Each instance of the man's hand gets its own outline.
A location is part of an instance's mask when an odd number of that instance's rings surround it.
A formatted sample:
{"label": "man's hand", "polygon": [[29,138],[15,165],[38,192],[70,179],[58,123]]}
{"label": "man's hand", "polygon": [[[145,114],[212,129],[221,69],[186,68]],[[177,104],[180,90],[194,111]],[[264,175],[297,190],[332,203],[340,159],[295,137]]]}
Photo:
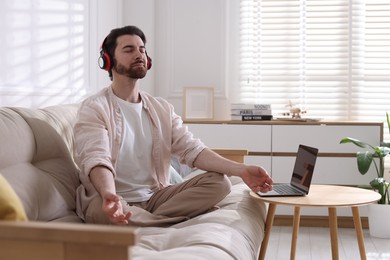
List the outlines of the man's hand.
{"label": "man's hand", "polygon": [[131,216],[131,212],[124,213],[122,205],[120,199],[120,197],[115,194],[109,193],[110,194],[106,194],[103,198],[103,202],[102,209],[110,220],[110,222],[116,225],[126,225],[128,224],[128,220]]}
{"label": "man's hand", "polygon": [[207,171],[211,171],[220,173],[225,174],[228,176],[239,176],[253,192],[267,192],[272,190],[273,181],[270,177],[265,169],[261,167],[252,165],[248,165],[230,160],[224,158],[208,148],[205,148],[197,157],[193,164],[197,168]]}
{"label": "man's hand", "polygon": [[268,175],[267,171],[263,168],[258,166],[246,166],[240,176],[241,176],[242,179],[250,189],[254,192],[267,192],[271,190],[272,190],[272,186],[273,182],[272,178]]}

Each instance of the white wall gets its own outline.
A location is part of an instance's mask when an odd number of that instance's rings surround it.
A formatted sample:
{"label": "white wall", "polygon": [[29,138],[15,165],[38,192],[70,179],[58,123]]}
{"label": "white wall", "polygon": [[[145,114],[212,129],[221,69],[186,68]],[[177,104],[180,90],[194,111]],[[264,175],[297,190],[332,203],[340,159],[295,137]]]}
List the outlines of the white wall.
{"label": "white wall", "polygon": [[153,94],[155,93],[154,87],[155,85],[155,73],[156,69],[154,56],[155,57],[155,0],[129,0],[124,0],[122,12],[123,12],[123,25],[134,25],[140,28],[145,34],[147,41],[146,45],[148,54],[152,60],[152,69],[148,72],[146,76],[141,83],[141,87],[143,90]]}
{"label": "white wall", "polygon": [[98,60],[100,47],[104,39],[109,33],[112,29],[118,27],[123,26],[123,0],[100,0],[95,2],[96,10],[90,10],[91,18],[91,26],[96,26],[96,28],[91,28],[90,43],[91,48],[90,51],[91,54],[90,65],[91,85],[95,92],[100,89],[107,86],[111,83],[107,71],[101,70],[98,66]]}
{"label": "white wall", "polygon": [[145,1],[132,0],[124,2],[123,16],[125,24],[133,24],[139,26],[145,33],[148,39],[147,47],[149,55],[153,58],[153,67],[146,79],[142,83],[142,88],[157,96],[161,96],[169,100],[175,107],[177,113],[182,115],[183,97],[183,88],[198,86],[213,87],[215,91],[214,105],[215,119],[229,119],[229,109],[230,101],[236,101],[234,92],[237,88],[238,76],[237,58],[238,54],[238,30],[239,22],[238,18],[239,0],[149,0]]}
{"label": "white wall", "polygon": [[156,85],[155,94],[166,98],[173,103],[178,114],[182,114],[183,92],[183,87],[205,86],[214,88],[214,103],[215,119],[229,119],[229,88],[232,80],[229,76],[231,48],[229,37],[231,32],[229,17],[230,5],[235,1],[217,0],[157,0],[156,5],[156,63]]}

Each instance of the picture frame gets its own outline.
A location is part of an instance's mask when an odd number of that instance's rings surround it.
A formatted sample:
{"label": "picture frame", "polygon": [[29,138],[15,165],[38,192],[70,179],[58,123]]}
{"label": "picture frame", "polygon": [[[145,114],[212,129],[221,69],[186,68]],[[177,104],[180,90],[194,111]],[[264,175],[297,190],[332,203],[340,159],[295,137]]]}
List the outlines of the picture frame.
{"label": "picture frame", "polygon": [[210,120],[214,119],[214,88],[210,87],[184,87],[183,110],[183,119],[189,121],[194,120],[192,121]]}

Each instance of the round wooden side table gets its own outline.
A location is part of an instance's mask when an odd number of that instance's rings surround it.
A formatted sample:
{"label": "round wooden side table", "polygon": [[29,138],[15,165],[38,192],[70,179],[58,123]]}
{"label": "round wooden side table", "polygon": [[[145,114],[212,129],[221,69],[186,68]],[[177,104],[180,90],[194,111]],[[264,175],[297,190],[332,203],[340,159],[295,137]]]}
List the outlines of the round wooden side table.
{"label": "round wooden side table", "polygon": [[277,205],[280,204],[294,206],[293,228],[290,259],[295,259],[296,247],[298,235],[300,216],[300,207],[328,207],[328,212],[332,255],[332,259],[339,259],[338,250],[337,217],[337,213],[336,208],[341,207],[351,207],[361,259],[366,259],[364,241],[361,221],[359,213],[359,206],[369,204],[380,200],[380,194],[374,191],[370,190],[353,187],[332,185],[311,185],[309,194],[305,196],[285,197],[261,197],[250,190],[250,195],[254,198],[261,201],[269,203],[268,211],[265,226],[265,234],[262,243],[259,256],[259,260],[263,260],[265,257],[271,230]]}

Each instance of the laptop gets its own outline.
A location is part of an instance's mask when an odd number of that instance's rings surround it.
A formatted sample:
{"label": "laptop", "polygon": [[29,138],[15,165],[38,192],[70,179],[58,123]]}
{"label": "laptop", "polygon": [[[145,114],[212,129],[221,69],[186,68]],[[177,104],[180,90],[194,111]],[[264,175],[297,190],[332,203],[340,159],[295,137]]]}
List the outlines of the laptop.
{"label": "laptop", "polygon": [[290,183],[279,183],[273,184],[273,190],[265,193],[257,192],[258,195],[264,197],[287,196],[304,196],[308,194],[310,187],[318,152],[319,149],[300,144],[298,150],[293,171]]}

